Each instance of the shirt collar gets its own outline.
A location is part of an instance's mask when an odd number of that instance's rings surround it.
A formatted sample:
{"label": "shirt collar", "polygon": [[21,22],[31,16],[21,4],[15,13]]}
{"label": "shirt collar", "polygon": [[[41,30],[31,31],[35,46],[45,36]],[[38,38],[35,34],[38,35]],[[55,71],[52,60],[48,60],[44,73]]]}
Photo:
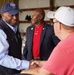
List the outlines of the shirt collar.
{"label": "shirt collar", "polygon": [[34,25],[37,27],[41,27],[45,24],[44,23],[43,21],[40,25]]}

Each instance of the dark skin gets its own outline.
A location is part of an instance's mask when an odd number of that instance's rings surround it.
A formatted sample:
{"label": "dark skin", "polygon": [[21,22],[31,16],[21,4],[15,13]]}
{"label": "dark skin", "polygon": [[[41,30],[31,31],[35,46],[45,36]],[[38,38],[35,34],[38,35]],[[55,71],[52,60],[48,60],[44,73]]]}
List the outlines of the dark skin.
{"label": "dark skin", "polygon": [[18,14],[13,15],[9,14],[11,13],[5,12],[1,14],[3,20],[7,22],[9,24],[13,26],[15,26],[17,22],[18,16]]}
{"label": "dark skin", "polygon": [[[8,24],[12,26],[16,26],[17,21],[18,17],[18,14],[13,15],[9,14],[11,13],[5,12],[1,14],[3,20],[8,23]],[[31,62],[34,60],[31,60],[29,66],[29,68],[33,68],[37,65],[33,65],[32,67]]]}
{"label": "dark skin", "polygon": [[[44,61],[39,62],[41,61],[37,62],[33,62],[37,65],[39,65],[35,68],[33,68],[28,70],[24,70],[20,73],[22,74],[27,73],[27,74],[38,75],[54,75],[52,73],[46,70],[41,68],[41,66],[46,62]],[[44,22],[44,19],[45,15],[44,10],[40,9],[35,9],[37,10],[34,10],[32,14],[31,19],[32,24],[39,26],[40,24]],[[33,63],[32,65],[34,65]]]}
{"label": "dark skin", "polygon": [[32,12],[31,20],[32,24],[39,25],[43,22],[44,22],[44,19],[45,15],[44,10],[41,9],[37,9]]}

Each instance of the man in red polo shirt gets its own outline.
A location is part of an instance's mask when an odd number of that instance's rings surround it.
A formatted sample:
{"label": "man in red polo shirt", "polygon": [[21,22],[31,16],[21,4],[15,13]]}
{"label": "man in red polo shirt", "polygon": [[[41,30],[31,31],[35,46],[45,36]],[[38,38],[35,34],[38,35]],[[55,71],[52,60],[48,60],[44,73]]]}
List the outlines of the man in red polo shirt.
{"label": "man in red polo shirt", "polygon": [[45,14],[44,10],[40,9],[37,9],[33,11],[32,14],[31,18],[32,26],[28,27],[26,31],[26,41],[25,46],[23,52],[24,58],[28,60],[36,59],[43,60],[47,60],[53,49],[57,44],[60,40],[56,37],[54,33],[53,26],[46,24],[44,20]]}

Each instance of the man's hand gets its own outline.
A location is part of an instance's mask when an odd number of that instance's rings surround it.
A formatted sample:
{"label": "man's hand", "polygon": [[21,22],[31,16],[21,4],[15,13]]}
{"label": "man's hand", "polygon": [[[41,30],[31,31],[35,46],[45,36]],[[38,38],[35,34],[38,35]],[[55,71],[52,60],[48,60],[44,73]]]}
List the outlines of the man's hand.
{"label": "man's hand", "polygon": [[33,63],[37,61],[33,60],[31,60],[30,62],[29,69],[30,69],[34,68],[39,67],[37,63]]}
{"label": "man's hand", "polygon": [[42,67],[42,66],[46,61],[34,60],[36,61],[32,61],[31,64],[32,65],[36,65],[36,67]]}

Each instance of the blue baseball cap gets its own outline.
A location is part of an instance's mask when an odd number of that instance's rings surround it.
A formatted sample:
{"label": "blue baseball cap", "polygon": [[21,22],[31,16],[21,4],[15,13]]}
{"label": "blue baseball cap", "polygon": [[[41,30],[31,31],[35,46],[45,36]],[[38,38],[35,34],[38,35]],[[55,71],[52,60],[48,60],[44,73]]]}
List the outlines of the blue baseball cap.
{"label": "blue baseball cap", "polygon": [[19,13],[19,10],[15,4],[11,2],[7,2],[2,6],[1,10],[1,14],[5,12],[7,12],[11,14],[11,15],[15,15],[15,14]]}

